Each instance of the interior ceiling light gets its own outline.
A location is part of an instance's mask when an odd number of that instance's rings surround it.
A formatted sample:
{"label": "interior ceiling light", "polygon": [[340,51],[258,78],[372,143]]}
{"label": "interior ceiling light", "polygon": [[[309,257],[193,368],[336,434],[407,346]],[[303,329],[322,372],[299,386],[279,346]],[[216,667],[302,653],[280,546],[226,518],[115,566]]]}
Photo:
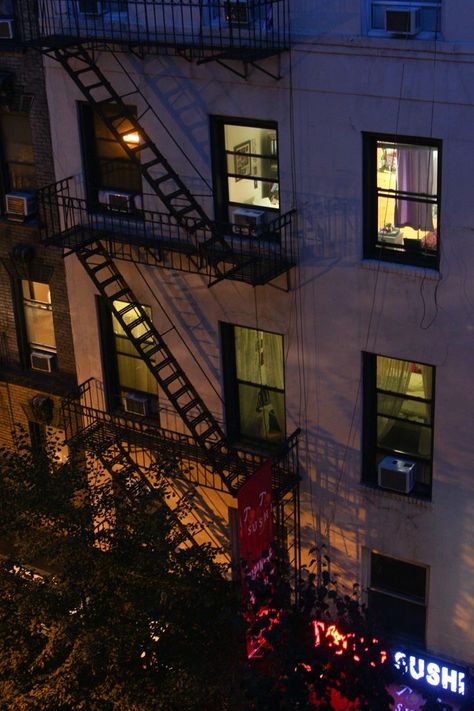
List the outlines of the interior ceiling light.
{"label": "interior ceiling light", "polygon": [[123,141],[129,145],[138,145],[140,140],[140,137],[138,132],[130,132],[132,133],[128,133],[123,136]]}

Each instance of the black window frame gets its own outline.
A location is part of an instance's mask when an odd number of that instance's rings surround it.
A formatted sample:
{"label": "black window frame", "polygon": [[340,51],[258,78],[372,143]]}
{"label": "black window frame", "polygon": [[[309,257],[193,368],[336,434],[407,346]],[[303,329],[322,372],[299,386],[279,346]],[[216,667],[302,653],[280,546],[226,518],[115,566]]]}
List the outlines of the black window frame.
{"label": "black window frame", "polygon": [[[112,136],[108,139],[98,137],[96,133],[96,120],[102,123],[107,133],[109,128],[94,111],[92,106],[85,102],[78,102],[77,107],[80,132],[82,155],[82,161],[86,192],[88,204],[95,210],[106,210],[105,205],[99,202],[99,193],[102,191],[122,193],[127,193],[137,196],[143,196],[143,181],[140,169],[134,160],[124,152],[124,157],[111,159],[109,163],[126,166],[130,171],[131,179],[128,185],[111,182],[107,185],[101,178],[101,158],[97,150],[97,143],[101,140],[108,140],[112,143],[121,144]],[[118,209],[121,214],[133,213],[134,217],[142,212],[136,207],[130,211]],[[136,115],[136,108],[132,106],[126,107]]]}
{"label": "black window frame", "polygon": [[370,551],[370,567],[367,597],[369,619],[379,631],[394,640],[408,641],[423,649],[426,647],[426,634],[428,599],[429,583],[429,567],[384,554],[374,551]]}
{"label": "black window frame", "polygon": [[226,426],[228,436],[231,441],[259,449],[271,450],[281,446],[285,439],[287,431],[285,366],[284,359],[284,335],[270,331],[263,331],[269,334],[279,336],[282,340],[282,350],[283,356],[282,361],[283,389],[269,387],[265,388],[283,396],[283,408],[284,418],[282,435],[275,442],[268,438],[252,437],[242,432],[240,425],[239,384],[255,386],[258,384],[240,380],[237,376],[237,368],[235,344],[235,327],[243,328],[254,331],[264,330],[236,324],[220,322],[221,337],[223,374]]}
{"label": "black window frame", "polygon": [[[397,492],[397,495],[427,500],[431,500],[432,494],[434,433],[435,421],[436,379],[436,367],[419,361],[396,358],[382,354],[363,352],[363,423],[362,446],[362,483],[373,487],[390,494],[390,490],[378,486],[378,465],[383,458],[390,455],[414,460],[418,466],[417,473],[413,490],[406,494]],[[415,454],[398,449],[379,445],[377,441],[377,423],[378,411],[378,394],[387,395],[396,395],[396,391],[377,389],[377,357],[385,357],[415,365],[421,365],[431,368],[431,398],[416,398],[409,395],[404,396],[404,400],[412,400],[429,406],[431,429],[429,457],[422,457]],[[428,428],[426,424],[412,422],[408,417],[400,418],[401,423],[415,424],[420,427]]]}
{"label": "black window frame", "polygon": [[[230,209],[239,207],[265,211],[269,214],[270,219],[278,217],[281,212],[281,186],[278,125],[277,121],[221,116],[210,116],[211,156],[212,160],[214,205],[215,217],[218,222],[225,223],[233,222],[230,218]],[[227,156],[235,153],[226,149],[225,126],[236,126],[261,129],[265,129],[275,134],[275,152],[249,154],[250,160],[252,157],[276,161],[276,180],[271,177],[264,177],[250,173],[249,179],[253,179],[255,183],[259,181],[263,183],[274,184],[278,185],[279,203],[277,207],[263,206],[230,200],[228,185],[228,177],[235,177],[239,174],[228,172]],[[272,185],[269,190],[270,197]]]}
{"label": "black window frame", "polygon": [[[441,139],[366,132],[362,134],[363,140],[363,183],[364,187],[363,250],[363,258],[423,267],[439,270],[441,239],[441,209],[442,143]],[[437,149],[437,191],[434,201],[428,194],[418,193],[409,193],[396,189],[379,189],[377,185],[377,148],[379,143],[396,144]],[[409,246],[390,244],[379,239],[378,212],[378,204],[379,192],[394,198],[398,195],[411,201],[421,204],[431,204],[437,207],[436,250],[421,246],[416,249]]]}
{"label": "black window frame", "polygon": [[[0,189],[3,197],[10,192],[19,192],[32,193],[37,187],[36,163],[35,159],[30,116],[28,112],[22,111],[13,111],[9,112],[3,111],[0,114],[0,153],[1,162],[0,175]],[[3,122],[3,118],[13,121],[15,126],[14,132],[16,137],[18,134],[18,120],[23,120],[28,124],[31,152],[32,155],[31,160],[9,160],[7,156],[8,152],[8,138],[4,129]],[[10,168],[13,164],[17,166],[28,166],[32,171],[32,179],[25,185],[17,185],[12,178]],[[3,199],[1,202],[1,214],[6,214],[6,208]]]}
{"label": "black window frame", "polygon": [[[96,307],[99,331],[99,338],[106,405],[109,411],[124,411],[123,399],[125,393],[139,394],[147,397],[149,405],[149,416],[159,422],[159,406],[158,383],[156,381],[156,392],[150,392],[127,386],[121,384],[119,375],[118,356],[122,354],[117,350],[117,343],[120,338],[114,331],[113,322],[113,317],[104,297],[96,296]],[[125,355],[141,360],[138,352],[135,356]]]}

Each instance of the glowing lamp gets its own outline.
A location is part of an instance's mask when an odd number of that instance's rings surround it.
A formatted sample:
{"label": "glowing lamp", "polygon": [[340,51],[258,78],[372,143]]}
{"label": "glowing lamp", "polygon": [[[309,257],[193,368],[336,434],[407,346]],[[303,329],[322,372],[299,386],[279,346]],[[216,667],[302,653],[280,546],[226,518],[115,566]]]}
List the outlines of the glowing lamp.
{"label": "glowing lamp", "polygon": [[140,137],[138,132],[130,132],[132,133],[128,133],[123,136],[123,140],[128,146],[138,145],[140,141]]}

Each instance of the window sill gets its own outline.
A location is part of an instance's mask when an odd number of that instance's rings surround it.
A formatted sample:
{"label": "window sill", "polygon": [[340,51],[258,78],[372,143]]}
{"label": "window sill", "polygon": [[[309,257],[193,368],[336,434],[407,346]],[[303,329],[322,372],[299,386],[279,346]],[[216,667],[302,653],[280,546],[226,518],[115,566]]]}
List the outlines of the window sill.
{"label": "window sill", "polygon": [[420,278],[435,281],[439,281],[443,278],[440,272],[436,267],[426,267],[387,261],[374,258],[368,258],[361,261],[359,266],[363,269],[367,269],[373,271],[380,271],[388,273],[396,273],[407,277],[419,279]]}
{"label": "window sill", "polygon": [[27,369],[21,369],[12,365],[4,365],[0,367],[0,381],[6,382],[31,389],[37,389],[61,397],[67,396],[76,385],[76,381],[75,376],[59,371],[54,371],[50,373],[44,373],[39,371]]}
{"label": "window sill", "polygon": [[432,507],[432,501],[431,497],[422,496],[416,493],[404,494],[393,491],[389,489],[385,489],[375,484],[363,481],[359,483],[361,488],[367,495],[372,494],[385,498],[389,497],[393,500],[410,503],[430,511]]}

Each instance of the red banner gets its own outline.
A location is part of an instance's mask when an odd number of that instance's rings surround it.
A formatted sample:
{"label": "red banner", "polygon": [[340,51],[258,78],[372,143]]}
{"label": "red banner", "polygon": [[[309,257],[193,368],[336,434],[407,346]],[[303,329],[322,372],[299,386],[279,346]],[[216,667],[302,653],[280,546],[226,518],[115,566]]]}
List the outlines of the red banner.
{"label": "red banner", "polygon": [[263,552],[269,548],[273,540],[272,495],[272,470],[271,461],[267,461],[257,469],[253,475],[242,485],[237,495],[239,518],[240,557],[247,562],[249,570],[260,560]]}

